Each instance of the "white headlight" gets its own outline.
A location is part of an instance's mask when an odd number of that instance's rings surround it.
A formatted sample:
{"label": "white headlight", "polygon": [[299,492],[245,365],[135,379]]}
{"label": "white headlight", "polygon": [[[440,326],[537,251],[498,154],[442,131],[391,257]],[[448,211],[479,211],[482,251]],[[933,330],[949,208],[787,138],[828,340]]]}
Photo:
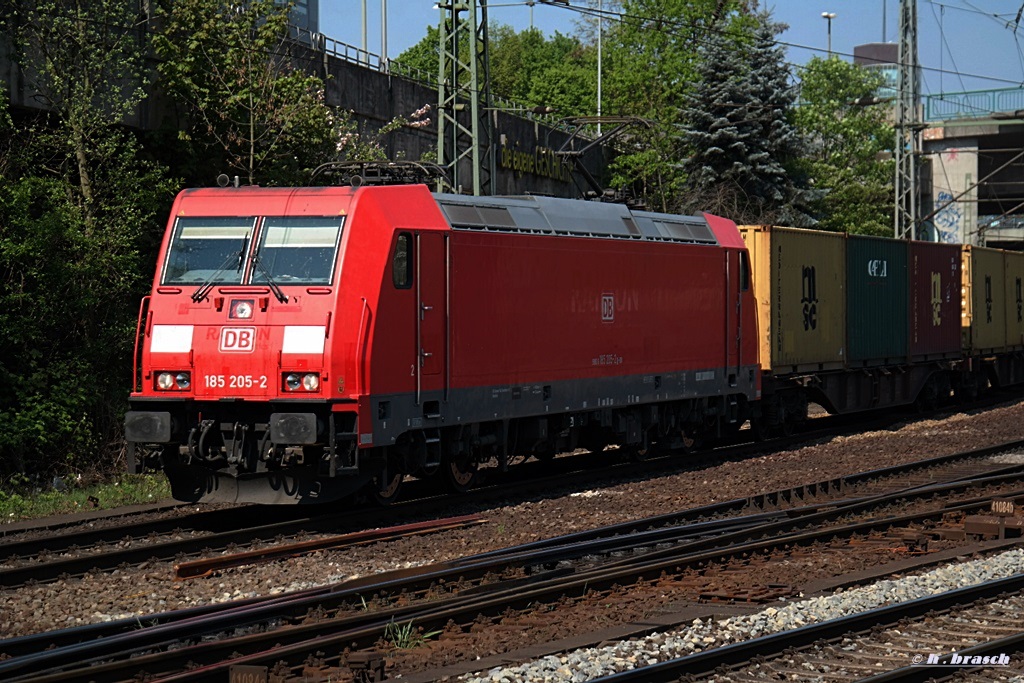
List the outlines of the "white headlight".
{"label": "white headlight", "polygon": [[186,372],[182,372],[175,375],[175,380],[178,388],[184,390],[188,389],[190,385],[190,374]]}
{"label": "white headlight", "polygon": [[293,391],[297,390],[300,386],[302,380],[298,374],[294,373],[291,373],[285,376],[285,383],[286,387],[289,391]]}
{"label": "white headlight", "polygon": [[167,372],[163,372],[158,375],[157,380],[157,388],[164,390],[171,390],[174,386],[174,378],[172,374]]}
{"label": "white headlight", "polygon": [[302,380],[302,384],[305,390],[310,391],[317,391],[319,387],[319,375],[314,373],[304,374]]}

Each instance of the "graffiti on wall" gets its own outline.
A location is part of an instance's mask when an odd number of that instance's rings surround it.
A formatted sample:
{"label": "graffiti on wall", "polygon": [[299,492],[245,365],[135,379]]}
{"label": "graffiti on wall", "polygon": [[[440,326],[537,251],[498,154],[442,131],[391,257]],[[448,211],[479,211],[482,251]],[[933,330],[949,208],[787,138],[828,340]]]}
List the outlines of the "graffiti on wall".
{"label": "graffiti on wall", "polygon": [[962,232],[963,214],[950,192],[940,191],[936,199],[936,205],[939,207],[934,216],[934,224],[938,232],[939,242],[950,243],[959,243]]}

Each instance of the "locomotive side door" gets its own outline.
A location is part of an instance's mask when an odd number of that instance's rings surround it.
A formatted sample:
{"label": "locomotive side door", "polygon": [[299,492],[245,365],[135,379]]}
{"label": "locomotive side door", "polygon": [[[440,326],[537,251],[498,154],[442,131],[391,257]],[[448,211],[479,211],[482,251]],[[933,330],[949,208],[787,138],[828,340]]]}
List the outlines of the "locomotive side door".
{"label": "locomotive side door", "polygon": [[746,271],[745,254],[737,250],[726,250],[725,323],[725,363],[726,373],[730,386],[735,386],[740,371],[742,336],[741,322],[742,318],[742,293],[746,288]]}
{"label": "locomotive side door", "polygon": [[442,391],[447,399],[448,312],[447,308],[448,280],[447,234],[431,232],[419,232],[415,234],[416,246],[414,252],[416,256],[416,328],[418,357],[415,362],[417,382],[417,404],[422,403],[422,392]]}

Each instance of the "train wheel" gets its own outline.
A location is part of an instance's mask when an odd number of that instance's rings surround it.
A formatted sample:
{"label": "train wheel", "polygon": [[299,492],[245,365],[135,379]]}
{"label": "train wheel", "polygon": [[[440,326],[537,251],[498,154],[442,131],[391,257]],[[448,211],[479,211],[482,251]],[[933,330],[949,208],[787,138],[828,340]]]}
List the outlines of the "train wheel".
{"label": "train wheel", "polygon": [[473,487],[477,482],[479,475],[478,463],[469,451],[460,451],[447,457],[441,467],[445,486],[453,493],[464,493]]}
{"label": "train wheel", "polygon": [[382,506],[388,506],[394,503],[400,495],[404,479],[404,474],[400,473],[395,473],[382,477],[379,475],[374,477],[371,481],[369,487],[371,496],[374,502]]}
{"label": "train wheel", "polygon": [[685,454],[693,453],[701,448],[703,442],[696,428],[691,427],[681,429],[678,441],[678,447],[681,452]]}
{"label": "train wheel", "polygon": [[635,445],[628,448],[628,455],[631,460],[637,462],[643,462],[655,456],[655,448],[651,445]]}
{"label": "train wheel", "polygon": [[766,420],[763,416],[759,416],[751,418],[750,425],[754,439],[759,442],[767,441],[772,435],[772,431]]}

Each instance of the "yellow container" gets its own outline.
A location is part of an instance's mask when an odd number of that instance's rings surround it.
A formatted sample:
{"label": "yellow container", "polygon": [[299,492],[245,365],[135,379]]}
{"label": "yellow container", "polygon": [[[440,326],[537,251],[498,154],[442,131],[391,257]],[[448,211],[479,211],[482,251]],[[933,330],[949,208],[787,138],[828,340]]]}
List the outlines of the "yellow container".
{"label": "yellow container", "polygon": [[1024,349],[1024,252],[1004,251],[1005,280],[1006,330],[1006,346],[1010,349]]}
{"label": "yellow container", "polygon": [[963,282],[962,329],[964,349],[973,354],[983,354],[1001,351],[1006,348],[1007,331],[1006,316],[1007,311],[1004,254],[1002,250],[970,246],[963,246]]}
{"label": "yellow container", "polygon": [[845,367],[846,359],[846,298],[844,288],[846,277],[845,234],[768,226],[741,226],[741,232],[750,254],[755,294],[758,305],[758,320],[762,363],[775,376]]}

